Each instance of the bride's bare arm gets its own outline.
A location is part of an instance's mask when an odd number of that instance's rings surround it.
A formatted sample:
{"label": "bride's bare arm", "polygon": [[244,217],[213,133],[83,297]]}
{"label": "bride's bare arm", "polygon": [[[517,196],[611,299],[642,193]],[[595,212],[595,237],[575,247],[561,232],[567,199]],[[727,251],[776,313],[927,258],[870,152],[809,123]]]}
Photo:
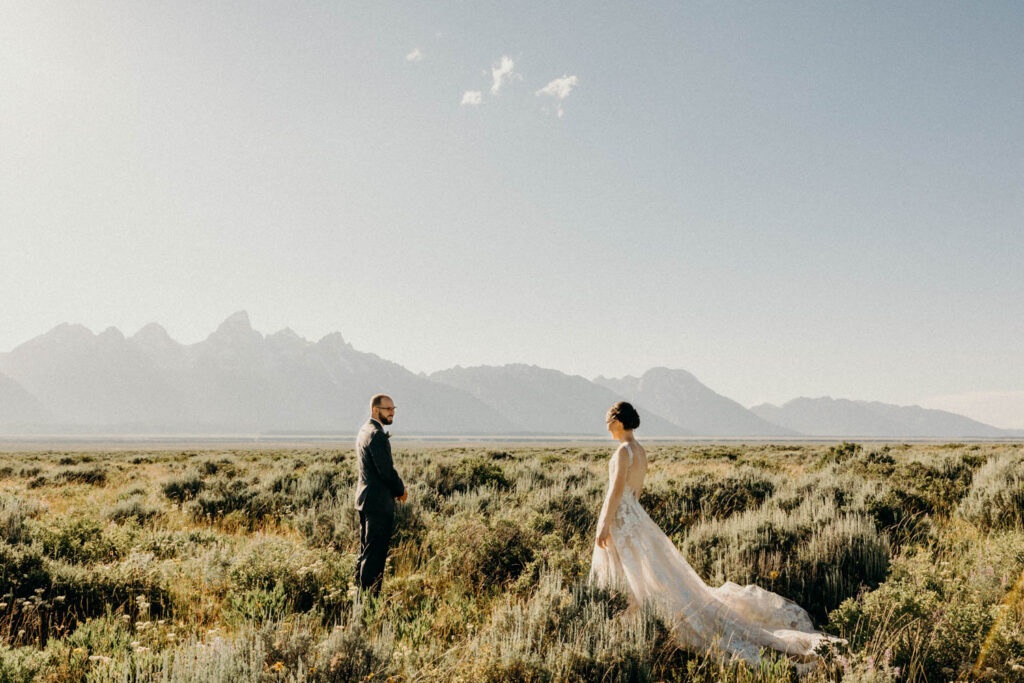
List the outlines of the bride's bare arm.
{"label": "bride's bare arm", "polygon": [[620,446],[613,458],[610,476],[609,489],[599,518],[597,538],[597,545],[603,548],[607,547],[607,541],[610,534],[611,523],[615,516],[625,488],[628,470],[628,456],[625,447]]}

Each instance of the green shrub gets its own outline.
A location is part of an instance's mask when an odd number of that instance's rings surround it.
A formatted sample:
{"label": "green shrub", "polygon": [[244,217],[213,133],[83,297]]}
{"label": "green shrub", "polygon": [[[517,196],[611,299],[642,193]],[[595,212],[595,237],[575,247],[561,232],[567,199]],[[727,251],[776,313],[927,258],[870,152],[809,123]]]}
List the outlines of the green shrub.
{"label": "green shrub", "polygon": [[819,460],[819,464],[842,463],[856,457],[862,452],[862,446],[859,444],[845,441],[840,444],[831,447],[823,454]]}
{"label": "green shrub", "polygon": [[268,680],[275,680],[270,672],[262,640],[249,631],[245,631],[232,638],[217,636],[204,639],[190,638],[174,649],[144,657],[138,657],[122,666],[127,670],[123,680],[156,681],[163,683],[192,683],[196,681],[207,683],[244,683]]}
{"label": "green shrub", "polygon": [[488,626],[467,650],[469,658],[467,676],[469,680],[492,681],[656,681],[653,669],[659,650],[669,647],[668,631],[663,622],[649,609],[625,614],[627,604],[623,595],[578,582],[566,587],[558,575],[544,574],[536,590],[526,603],[511,602],[495,610]]}
{"label": "green shrub", "polygon": [[666,484],[653,483],[642,491],[640,497],[641,504],[655,522],[670,536],[688,527],[700,519],[720,519],[761,505],[775,490],[774,482],[756,470],[746,469],[735,475],[716,477],[706,474],[698,474],[679,483],[670,481]]}
{"label": "green shrub", "polygon": [[368,633],[361,616],[360,609],[356,605],[350,618],[334,627],[326,638],[316,646],[314,662],[316,670],[313,680],[327,682],[365,681],[375,676],[383,678],[389,672],[394,646],[394,631],[390,624],[383,624],[379,633]]}
{"label": "green shrub", "polygon": [[967,671],[978,655],[983,635],[993,623],[991,615],[964,578],[934,565],[928,552],[922,550],[893,564],[892,574],[887,581],[875,590],[845,602],[830,615],[830,628],[848,638],[855,649],[861,649],[873,643],[876,650],[883,645],[892,651],[892,663],[905,671],[918,673],[926,680],[953,680]]}
{"label": "green shrub", "polygon": [[1010,529],[1024,527],[1024,456],[1017,454],[996,456],[976,472],[969,492],[958,508],[959,515],[984,529]]}
{"label": "green shrub", "polygon": [[41,675],[48,659],[47,654],[33,647],[22,647],[12,648],[0,642],[0,680],[4,683],[33,683],[42,679]]}
{"label": "green shrub", "polygon": [[443,567],[454,577],[468,581],[474,588],[481,589],[486,588],[495,589],[517,579],[534,559],[537,536],[536,532],[525,527],[527,523],[508,519],[498,519],[489,524],[475,515],[463,511],[442,527],[435,527],[428,532],[426,543],[426,552],[438,556]]}
{"label": "green shrub", "polygon": [[863,588],[876,585],[885,577],[889,559],[888,538],[878,535],[873,523],[863,516],[838,513],[832,502],[811,500],[793,512],[787,513],[772,507],[747,512],[727,519],[702,522],[690,530],[683,545],[683,554],[698,573],[713,586],[728,580],[742,585],[753,583],[794,600],[820,621],[828,611]]}
{"label": "green shrub", "polygon": [[466,492],[473,489],[484,487],[492,487],[506,492],[512,488],[512,483],[506,476],[501,466],[489,460],[479,457],[468,457],[454,464],[446,463],[439,464],[433,471],[428,473],[426,480],[428,487],[432,488],[439,496],[447,497],[457,492]]}
{"label": "green shrub", "polygon": [[58,518],[50,524],[34,524],[33,536],[46,556],[72,563],[85,564],[102,561],[114,561],[122,556],[123,551],[106,532],[106,526],[98,520],[88,516],[77,516],[68,518]]}
{"label": "green shrub", "polygon": [[491,528],[479,544],[470,549],[465,559],[465,569],[468,577],[479,587],[487,585],[501,585],[517,579],[534,557],[535,536],[515,521],[507,519],[500,519]]}
{"label": "green shrub", "polygon": [[354,474],[346,468],[330,467],[312,467],[299,472],[290,472],[280,475],[272,480],[268,487],[269,491],[279,496],[283,504],[287,504],[295,508],[305,507],[324,500],[336,498],[340,495],[347,498],[355,481]]}
{"label": "green shrub", "polygon": [[163,493],[169,500],[180,503],[193,499],[200,492],[205,488],[203,480],[199,472],[193,470],[182,475],[164,482],[161,487]]}
{"label": "green shrub", "polygon": [[307,611],[315,606],[332,613],[341,605],[346,604],[348,584],[354,574],[355,556],[328,552],[315,552],[301,549],[279,538],[268,537],[253,545],[235,561],[230,570],[230,577],[238,589],[282,590],[288,598],[291,608],[296,611]]}
{"label": "green shrub", "polygon": [[103,615],[108,610],[119,610],[134,615],[140,595],[149,604],[148,613],[153,616],[163,615],[170,604],[170,594],[160,565],[151,554],[131,553],[121,561],[87,567],[59,562],[48,562],[50,577],[50,595],[63,596],[59,611],[76,621]]}
{"label": "green shrub", "polygon": [[232,591],[226,596],[223,612],[225,622],[234,625],[244,625],[248,623],[261,624],[270,620],[282,619],[289,610],[290,600],[282,583],[278,581],[268,588],[250,588]]}
{"label": "green shrub", "polygon": [[342,550],[358,552],[359,538],[358,516],[350,501],[325,500],[297,509],[290,517],[290,522],[305,538],[310,545],[320,547],[334,547]]}
{"label": "green shrub", "polygon": [[212,482],[193,500],[188,503],[186,508],[196,520],[208,519],[215,520],[224,518],[234,512],[242,513],[234,517],[244,526],[255,528],[268,514],[272,514],[276,508],[274,499],[255,482],[247,482],[240,479],[229,479],[217,478]]}
{"label": "green shrub", "polygon": [[544,511],[551,517],[553,529],[559,533],[565,541],[589,539],[595,534],[599,509],[598,504],[590,497],[586,497],[576,490],[559,492],[550,498]]}
{"label": "green shrub", "polygon": [[105,516],[106,520],[121,524],[132,519],[141,525],[163,514],[159,507],[147,505],[141,498],[133,498],[120,501],[106,511]]}
{"label": "green shrub", "polygon": [[889,482],[893,489],[902,493],[903,504],[911,514],[922,514],[948,516],[952,512],[969,489],[973,476],[973,468],[959,457],[946,456],[937,462],[903,461],[895,469]]}
{"label": "green shrub", "polygon": [[62,483],[75,483],[102,486],[106,484],[107,478],[107,472],[105,468],[98,466],[97,467],[69,469],[58,472],[55,477],[56,481]]}
{"label": "green shrub", "polygon": [[29,541],[30,532],[25,522],[29,519],[36,517],[44,510],[44,506],[32,501],[26,501],[13,496],[2,496],[0,500],[0,540],[13,544],[22,543]]}

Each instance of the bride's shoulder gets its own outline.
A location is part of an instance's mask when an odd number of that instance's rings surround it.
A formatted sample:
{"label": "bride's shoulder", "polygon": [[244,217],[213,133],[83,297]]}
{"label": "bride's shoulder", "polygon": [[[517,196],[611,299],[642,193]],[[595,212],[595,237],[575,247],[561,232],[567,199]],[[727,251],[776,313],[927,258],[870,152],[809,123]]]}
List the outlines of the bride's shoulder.
{"label": "bride's shoulder", "polygon": [[616,450],[612,456],[612,460],[628,462],[631,460],[632,453],[630,447],[625,443],[620,443]]}

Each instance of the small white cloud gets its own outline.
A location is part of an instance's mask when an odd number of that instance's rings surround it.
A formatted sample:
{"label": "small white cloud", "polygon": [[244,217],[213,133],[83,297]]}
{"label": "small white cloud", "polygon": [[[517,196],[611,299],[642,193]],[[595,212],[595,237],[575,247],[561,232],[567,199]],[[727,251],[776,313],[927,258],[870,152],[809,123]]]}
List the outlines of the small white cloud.
{"label": "small white cloud", "polygon": [[461,101],[461,105],[471,105],[476,106],[482,103],[482,91],[466,91],[463,96]]}
{"label": "small white cloud", "polygon": [[497,94],[504,83],[514,77],[520,77],[514,71],[514,62],[509,56],[501,56],[500,64],[491,70],[493,82],[491,88],[492,94]]}
{"label": "small white cloud", "polygon": [[559,99],[565,99],[576,85],[578,85],[578,80],[577,76],[564,76],[553,80],[546,85],[546,86],[535,93],[537,96],[544,95],[550,95]]}
{"label": "small white cloud", "polygon": [[413,51],[406,55],[406,61],[413,62],[418,62],[422,60],[424,56],[418,47],[413,50]]}
{"label": "small white cloud", "polygon": [[564,112],[560,100],[564,100],[578,84],[578,78],[574,74],[573,76],[563,75],[563,77],[554,79],[544,87],[535,92],[536,96],[546,95],[556,98],[555,110],[558,117],[561,118]]}

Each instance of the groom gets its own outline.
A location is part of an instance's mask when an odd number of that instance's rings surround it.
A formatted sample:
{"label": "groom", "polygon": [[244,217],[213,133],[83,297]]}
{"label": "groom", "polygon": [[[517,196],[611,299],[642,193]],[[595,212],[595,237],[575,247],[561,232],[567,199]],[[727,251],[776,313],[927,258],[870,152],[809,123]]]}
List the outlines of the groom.
{"label": "groom", "polygon": [[390,434],[384,430],[384,426],[392,424],[396,407],[389,396],[379,393],[371,398],[371,419],[363,426],[356,439],[356,453],[358,465],[358,478],[355,507],[359,511],[360,529],[360,551],[356,566],[356,580],[361,589],[368,589],[375,596],[379,593],[393,528],[395,501],[407,501],[407,493],[403,482],[393,466],[390,444]]}

